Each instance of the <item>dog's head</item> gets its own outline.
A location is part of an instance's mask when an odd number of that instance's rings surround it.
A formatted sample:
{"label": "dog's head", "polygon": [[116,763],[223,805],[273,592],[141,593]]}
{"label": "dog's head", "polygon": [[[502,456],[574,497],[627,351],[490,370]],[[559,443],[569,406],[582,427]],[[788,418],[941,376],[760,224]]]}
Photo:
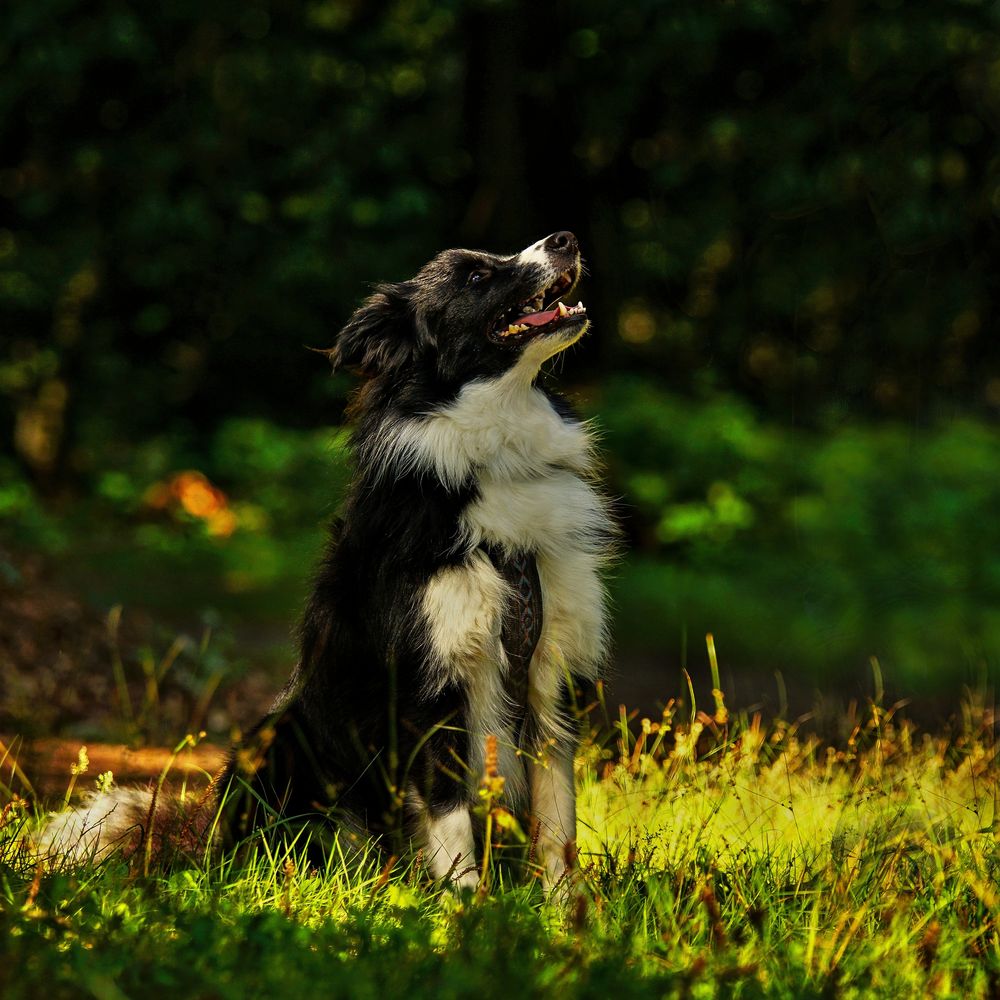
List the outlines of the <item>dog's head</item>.
{"label": "dog's head", "polygon": [[516,367],[532,379],[544,361],[581,338],[589,323],[583,304],[566,305],[580,277],[581,261],[577,240],[571,232],[557,232],[510,257],[459,249],[442,252],[408,281],[380,286],[340,331],[331,354],[335,366],[353,367],[368,376],[403,377],[409,369],[447,384],[500,375]]}

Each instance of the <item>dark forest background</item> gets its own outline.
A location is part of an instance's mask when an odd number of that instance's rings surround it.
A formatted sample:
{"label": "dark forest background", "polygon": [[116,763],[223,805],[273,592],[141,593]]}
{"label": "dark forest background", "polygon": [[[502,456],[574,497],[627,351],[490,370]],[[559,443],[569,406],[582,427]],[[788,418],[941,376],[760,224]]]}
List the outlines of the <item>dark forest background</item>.
{"label": "dark forest background", "polygon": [[[318,354],[374,281],[405,278],[439,249],[461,244],[510,253],[558,228],[577,232],[592,271],[582,290],[594,331],[566,363],[559,381],[602,428],[611,490],[619,498],[630,551],[614,578],[619,697],[649,704],[676,691],[682,667],[705,674],[704,633],[713,631],[727,680],[750,702],[817,688],[851,698],[870,686],[873,656],[892,690],[944,700],[996,676],[1000,641],[1000,341],[1000,42],[998,5],[982,2],[521,3],[177,0],[156,6],[113,0],[17,0],[4,6],[0,36],[0,555],[9,674],[25,661],[31,587],[49,578],[101,615],[121,604],[125,622],[147,612],[165,633],[194,636],[184,647],[190,688],[264,664],[279,677],[291,659],[289,634],[323,535],[348,473],[342,417],[351,379],[332,375]],[[47,691],[72,685],[72,630],[58,631],[32,662],[61,657],[66,675]]]}

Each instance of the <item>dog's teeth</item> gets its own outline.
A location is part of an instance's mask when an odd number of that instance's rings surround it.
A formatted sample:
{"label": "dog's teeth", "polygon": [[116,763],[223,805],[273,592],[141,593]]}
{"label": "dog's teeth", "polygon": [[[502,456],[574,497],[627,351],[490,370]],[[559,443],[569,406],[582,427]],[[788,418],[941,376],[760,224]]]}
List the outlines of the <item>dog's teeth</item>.
{"label": "dog's teeth", "polygon": [[568,310],[563,302],[558,302],[558,312],[561,317],[568,315]]}

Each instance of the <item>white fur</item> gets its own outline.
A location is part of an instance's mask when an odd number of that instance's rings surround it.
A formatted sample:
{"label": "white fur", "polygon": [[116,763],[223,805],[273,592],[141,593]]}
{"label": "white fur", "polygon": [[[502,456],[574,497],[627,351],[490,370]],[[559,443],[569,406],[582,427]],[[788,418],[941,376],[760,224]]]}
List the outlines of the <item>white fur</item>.
{"label": "white fur", "polygon": [[542,630],[529,675],[529,701],[546,735],[561,735],[557,704],[569,670],[582,677],[595,678],[606,653],[608,633],[605,592],[598,573],[607,556],[602,545],[609,524],[605,501],[589,483],[569,471],[556,471],[534,479],[499,481],[491,475],[480,479],[480,498],[465,510],[462,526],[470,548],[485,542],[509,549],[534,549],[542,592]]}
{"label": "white fur", "polygon": [[145,788],[122,787],[103,792],[92,792],[75,808],[51,815],[34,845],[37,856],[42,859],[59,859],[73,863],[94,863],[105,859],[114,851],[135,846],[147,823],[153,794]]}
{"label": "white fur", "polygon": [[478,873],[475,866],[475,849],[470,810],[466,807],[461,807],[436,818],[425,817],[424,846],[430,870],[436,879],[450,877],[457,888],[475,888],[478,883]]}
{"label": "white fur", "polygon": [[[498,736],[499,766],[514,804],[524,796],[526,775],[514,748],[504,681],[507,663],[500,639],[501,618],[510,594],[480,545],[535,552],[542,593],[542,630],[529,672],[529,702],[544,737],[565,737],[559,706],[569,673],[595,678],[608,648],[606,597],[600,576],[612,523],[606,500],[593,485],[595,450],[586,424],[561,418],[545,395],[533,385],[538,363],[522,356],[520,364],[499,379],[470,383],[453,403],[434,413],[388,428],[383,457],[389,468],[432,472],[452,488],[473,478],[480,496],[463,511],[459,544],[467,559],[463,565],[442,570],[429,582],[421,602],[431,638],[434,684],[459,679],[469,696],[470,777],[477,777],[483,767],[482,748],[488,733]],[[529,766],[532,806],[542,822],[541,845],[549,885],[562,874],[565,842],[575,839],[575,810],[571,759]]]}
{"label": "white fur", "polygon": [[589,326],[589,321],[584,321],[574,330],[558,332],[538,337],[528,343],[523,350],[521,358],[509,374],[512,378],[518,378],[529,384],[533,382],[541,365],[550,358],[566,349],[581,338]]}
{"label": "white fur", "polygon": [[543,866],[543,884],[549,890],[561,879],[566,870],[567,850],[575,850],[576,828],[576,810],[572,757],[558,757],[533,764],[530,769],[533,814],[538,823],[537,854]]}
{"label": "white fur", "polygon": [[596,552],[601,550],[607,524],[607,515],[603,499],[589,483],[569,470],[552,468],[530,478],[498,477],[492,470],[479,476],[479,498],[464,510],[462,524],[464,536],[470,549],[487,542],[507,550],[527,549],[554,557],[567,550]]}
{"label": "white fur", "polygon": [[536,475],[550,466],[563,467],[586,475],[594,463],[593,446],[586,424],[565,421],[555,412],[546,396],[531,384],[540,364],[533,361],[523,371],[524,356],[520,363],[499,379],[473,381],[464,387],[454,402],[435,412],[400,422],[387,423],[379,436],[379,454],[372,458],[381,472],[394,474],[423,469],[432,470],[445,485],[456,488],[479,470],[488,470],[496,477],[509,479]]}
{"label": "white fur", "polygon": [[[480,610],[479,602],[502,601],[506,595],[491,586],[488,596],[481,585],[483,555],[475,551],[483,542],[509,550],[526,549],[536,552],[543,602],[543,630],[531,667],[529,699],[545,728],[555,729],[555,705],[568,668],[584,677],[594,677],[607,649],[606,596],[598,573],[606,559],[606,539],[611,522],[606,500],[592,484],[596,453],[586,424],[560,418],[545,395],[533,385],[512,380],[509,373],[497,380],[472,382],[450,406],[405,428],[407,462],[433,470],[445,483],[456,484],[475,474],[480,497],[465,510],[462,521],[462,543],[475,570],[462,582],[477,595],[475,621],[493,621],[492,642],[481,646],[496,663],[502,603],[492,612]],[[433,609],[424,601],[433,635],[446,630],[433,613],[445,611],[442,601],[435,600]],[[449,625],[459,634],[468,627],[468,612],[453,615]],[[449,650],[467,646],[454,632],[446,643]],[[482,637],[477,624],[466,642],[479,645]],[[466,602],[452,601],[450,608],[465,612]],[[460,575],[450,574],[449,585],[459,584]],[[436,599],[438,588],[433,581],[430,589]]]}
{"label": "white fur", "polygon": [[467,683],[473,679],[470,673],[478,661],[496,657],[500,646],[500,610],[509,595],[509,589],[485,553],[473,551],[462,565],[445,567],[432,577],[423,593],[423,612],[429,624],[433,658],[437,669],[433,675],[434,691],[439,691],[448,682]]}
{"label": "white fur", "polygon": [[509,667],[500,638],[502,613],[511,591],[484,552],[474,550],[463,565],[443,568],[431,579],[424,590],[422,609],[429,626],[431,668],[426,679],[429,694],[437,693],[448,683],[456,683],[466,691],[468,700],[469,778],[473,785],[482,774],[486,736],[493,734],[498,738],[498,768],[507,780],[507,792],[513,802],[526,798],[526,780],[516,755],[504,678]]}
{"label": "white fur", "polygon": [[[503,675],[507,667],[499,638],[501,617],[508,593],[479,546],[485,543],[508,550],[525,549],[535,551],[543,599],[543,629],[530,671],[529,701],[547,735],[561,735],[556,707],[568,671],[593,679],[606,655],[608,640],[606,597],[599,573],[607,558],[606,540],[611,522],[607,502],[593,484],[595,449],[587,424],[564,420],[531,380],[537,373],[537,363],[527,364],[532,378],[526,378],[520,364],[499,379],[474,381],[465,387],[454,402],[431,414],[385,427],[382,456],[386,471],[431,471],[452,488],[474,477],[480,497],[464,511],[459,544],[468,555],[465,567],[443,569],[427,586],[422,607],[430,628],[439,684],[458,678],[468,687],[470,702],[471,771],[476,774],[485,735],[495,733],[500,742],[501,770],[509,780],[522,769],[510,766],[510,729],[505,723]],[[514,778],[512,797],[522,791]]]}
{"label": "white fur", "polygon": [[521,251],[516,257],[519,264],[526,265],[534,265],[542,268],[547,276],[546,281],[554,280],[560,272],[553,266],[550,254],[544,247],[547,237]]}
{"label": "white fur", "polygon": [[[606,541],[611,523],[607,502],[592,483],[596,453],[586,424],[562,419],[539,389],[508,373],[496,380],[471,382],[452,404],[433,414],[396,426],[386,453],[410,468],[433,470],[444,483],[455,486],[474,475],[480,496],[463,512],[461,546],[469,554],[465,572],[449,568],[430,581],[423,605],[439,660],[468,683],[484,671],[495,677],[503,656],[499,641],[500,621],[506,597],[500,579],[478,547],[485,543],[509,550],[534,550],[542,588],[543,629],[531,667],[529,700],[544,724],[555,721],[554,708],[567,670],[593,679],[607,651],[606,597],[599,573],[607,558]],[[483,680],[476,685],[487,702],[497,706],[496,692]],[[482,672],[474,666],[477,656],[482,659]]]}

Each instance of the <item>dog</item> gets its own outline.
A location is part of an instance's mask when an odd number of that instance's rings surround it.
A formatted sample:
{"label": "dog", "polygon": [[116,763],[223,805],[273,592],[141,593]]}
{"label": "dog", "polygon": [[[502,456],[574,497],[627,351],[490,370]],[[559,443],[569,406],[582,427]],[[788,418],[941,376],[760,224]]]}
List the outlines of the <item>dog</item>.
{"label": "dog", "polygon": [[[581,339],[590,325],[584,304],[568,305],[583,268],[575,235],[559,231],[510,256],[454,248],[437,255],[410,280],[379,286],[350,318],[328,353],[333,365],[357,371],[362,380],[350,405],[355,470],[341,517],[336,521],[300,627],[298,664],[271,711],[233,755],[212,793],[227,806],[214,820],[234,841],[293,818],[320,817],[333,828],[388,842],[392,836],[421,851],[432,876],[460,889],[476,886],[481,828],[474,810],[484,769],[503,778],[503,799],[513,812],[532,817],[541,879],[550,889],[562,879],[575,854],[576,816],[573,764],[580,733],[573,705],[576,690],[597,680],[609,657],[608,606],[601,573],[614,550],[616,530],[609,502],[599,489],[593,433],[541,379],[543,364]],[[128,788],[96,795],[74,812],[57,814],[42,839],[99,855],[130,831],[152,825],[161,807],[145,793]]]}

